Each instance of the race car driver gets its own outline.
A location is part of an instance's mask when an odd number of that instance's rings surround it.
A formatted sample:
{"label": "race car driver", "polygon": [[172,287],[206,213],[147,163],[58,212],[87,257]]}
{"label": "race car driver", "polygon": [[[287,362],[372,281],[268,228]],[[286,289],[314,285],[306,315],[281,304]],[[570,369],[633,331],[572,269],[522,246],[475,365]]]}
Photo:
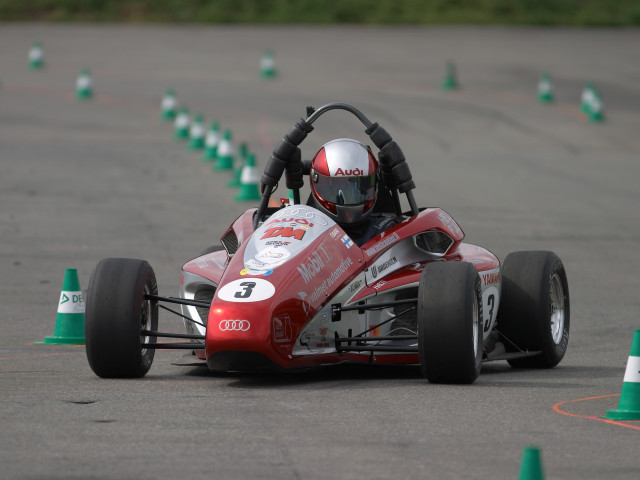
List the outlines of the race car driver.
{"label": "race car driver", "polygon": [[322,146],[312,160],[310,171],[310,183],[314,206],[338,223],[359,247],[383,231],[398,223],[394,214],[386,213],[373,212],[379,193],[389,195],[387,191],[379,192],[379,165],[369,148],[356,140],[341,138],[329,142]]}

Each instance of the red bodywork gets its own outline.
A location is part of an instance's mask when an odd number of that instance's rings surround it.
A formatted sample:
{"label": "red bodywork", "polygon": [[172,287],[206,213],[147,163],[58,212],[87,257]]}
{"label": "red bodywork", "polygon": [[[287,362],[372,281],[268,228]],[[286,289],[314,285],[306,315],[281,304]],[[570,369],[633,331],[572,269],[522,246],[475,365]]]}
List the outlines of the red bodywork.
{"label": "red bodywork", "polygon": [[[498,259],[483,248],[461,242],[465,235],[454,220],[440,208],[429,208],[370,239],[361,247],[344,240],[347,234],[335,223],[324,226],[321,233],[309,241],[304,240],[318,225],[310,221],[302,225],[303,217],[268,220],[254,233],[252,223],[253,209],[240,216],[231,227],[238,239],[239,247],[230,259],[225,252],[216,252],[187,263],[182,270],[207,278],[218,286],[209,311],[206,333],[206,347],[203,356],[212,370],[235,370],[250,366],[254,369],[279,367],[287,369],[342,362],[348,360],[382,363],[419,363],[418,354],[392,355],[369,355],[329,353],[298,355],[293,354],[295,344],[302,330],[313,317],[335,301],[334,295],[344,289],[360,274],[368,269],[396,247],[399,257],[410,259],[415,245],[414,235],[431,230],[438,230],[447,234],[454,242],[444,255],[436,259],[427,255],[404,264],[400,262],[374,279],[368,276],[349,301],[350,303],[410,284],[417,284],[426,263],[433,261],[464,261],[473,263],[479,272],[499,269]],[[303,248],[274,268],[261,271],[247,268],[245,250],[256,234],[261,237],[260,241],[272,240],[281,250],[304,243]]]}

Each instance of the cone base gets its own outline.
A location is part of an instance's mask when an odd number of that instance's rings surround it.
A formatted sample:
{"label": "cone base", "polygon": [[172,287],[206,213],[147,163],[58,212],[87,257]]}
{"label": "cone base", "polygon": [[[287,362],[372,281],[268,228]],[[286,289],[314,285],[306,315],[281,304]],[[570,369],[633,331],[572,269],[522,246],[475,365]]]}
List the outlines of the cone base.
{"label": "cone base", "polygon": [[80,100],[85,100],[92,99],[93,97],[93,93],[91,92],[77,92],[76,94],[76,98]]}
{"label": "cone base", "polygon": [[204,142],[196,141],[191,141],[188,146],[189,149],[192,150],[200,150],[204,148]]}
{"label": "cone base", "polygon": [[205,148],[202,157],[201,157],[203,161],[215,161],[217,158],[217,148],[207,147],[205,144]]}
{"label": "cone base", "polygon": [[240,193],[234,197],[235,202],[236,201],[253,201],[260,200],[261,198],[256,189],[256,193],[251,192],[247,192],[245,191]]}
{"label": "cone base", "polygon": [[227,183],[227,187],[235,188],[239,188],[242,185],[240,180],[242,171],[242,169],[238,169],[233,172],[233,176],[231,180]]}
{"label": "cone base", "polygon": [[233,159],[229,157],[228,158],[222,157],[224,158],[219,158],[213,167],[214,170],[232,170],[233,168]]}
{"label": "cone base", "polygon": [[616,420],[640,420],[640,410],[608,410],[603,418],[607,419]]}
{"label": "cone base", "polygon": [[85,337],[61,337],[49,336],[44,338],[43,342],[34,342],[35,344],[58,345],[85,345]]}

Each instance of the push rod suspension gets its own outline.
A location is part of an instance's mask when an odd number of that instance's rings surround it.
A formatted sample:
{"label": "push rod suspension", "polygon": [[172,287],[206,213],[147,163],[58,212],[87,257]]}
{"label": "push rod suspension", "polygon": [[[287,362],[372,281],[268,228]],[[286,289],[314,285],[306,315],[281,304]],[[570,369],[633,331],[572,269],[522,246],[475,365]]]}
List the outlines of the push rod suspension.
{"label": "push rod suspension", "polygon": [[141,330],[141,335],[156,337],[171,338],[194,339],[204,340],[206,338],[204,335],[194,334],[187,334],[173,333],[161,332],[146,330]]}
{"label": "push rod suspension", "polygon": [[339,304],[333,304],[332,309],[339,311],[367,310],[373,310],[387,308],[399,305],[417,303],[418,299],[416,297],[411,299],[399,300],[386,302],[382,302],[373,304],[369,304],[346,306],[342,306]]}
{"label": "push rod suspension", "polygon": [[210,302],[204,302],[193,300],[179,298],[173,297],[166,297],[157,295],[149,294],[145,294],[144,297],[145,299],[158,301],[163,302],[178,304],[193,306],[197,307],[210,308],[211,304]]}

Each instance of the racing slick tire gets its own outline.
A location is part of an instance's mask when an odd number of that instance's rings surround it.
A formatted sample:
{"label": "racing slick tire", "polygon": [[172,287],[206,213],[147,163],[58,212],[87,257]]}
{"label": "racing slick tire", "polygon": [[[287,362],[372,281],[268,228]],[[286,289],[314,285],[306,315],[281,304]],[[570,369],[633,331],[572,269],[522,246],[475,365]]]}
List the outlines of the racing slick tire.
{"label": "racing slick tire", "polygon": [[464,262],[435,262],[427,265],[421,276],[418,292],[417,318],[418,324],[418,347],[422,374],[432,383],[470,384],[476,380],[480,372],[482,361],[482,307],[480,278],[476,269],[472,264]]}
{"label": "racing slick tire", "polygon": [[85,324],[86,353],[91,369],[101,378],[139,378],[144,376],[150,368],[154,357],[155,349],[142,347],[141,343],[155,343],[157,338],[141,334],[142,330],[157,331],[158,323],[158,303],[144,298],[145,294],[157,295],[158,291],[155,274],[151,266],[143,260],[120,258],[108,258],[100,261],[93,271],[90,278],[86,301]]}
{"label": "racing slick tire", "polygon": [[505,258],[502,269],[502,293],[497,318],[497,328],[500,333],[507,352],[541,351],[538,355],[507,360],[510,365],[517,368],[552,368],[562,360],[568,345],[570,321],[570,303],[567,277],[562,261],[553,251],[522,251],[511,253]]}

